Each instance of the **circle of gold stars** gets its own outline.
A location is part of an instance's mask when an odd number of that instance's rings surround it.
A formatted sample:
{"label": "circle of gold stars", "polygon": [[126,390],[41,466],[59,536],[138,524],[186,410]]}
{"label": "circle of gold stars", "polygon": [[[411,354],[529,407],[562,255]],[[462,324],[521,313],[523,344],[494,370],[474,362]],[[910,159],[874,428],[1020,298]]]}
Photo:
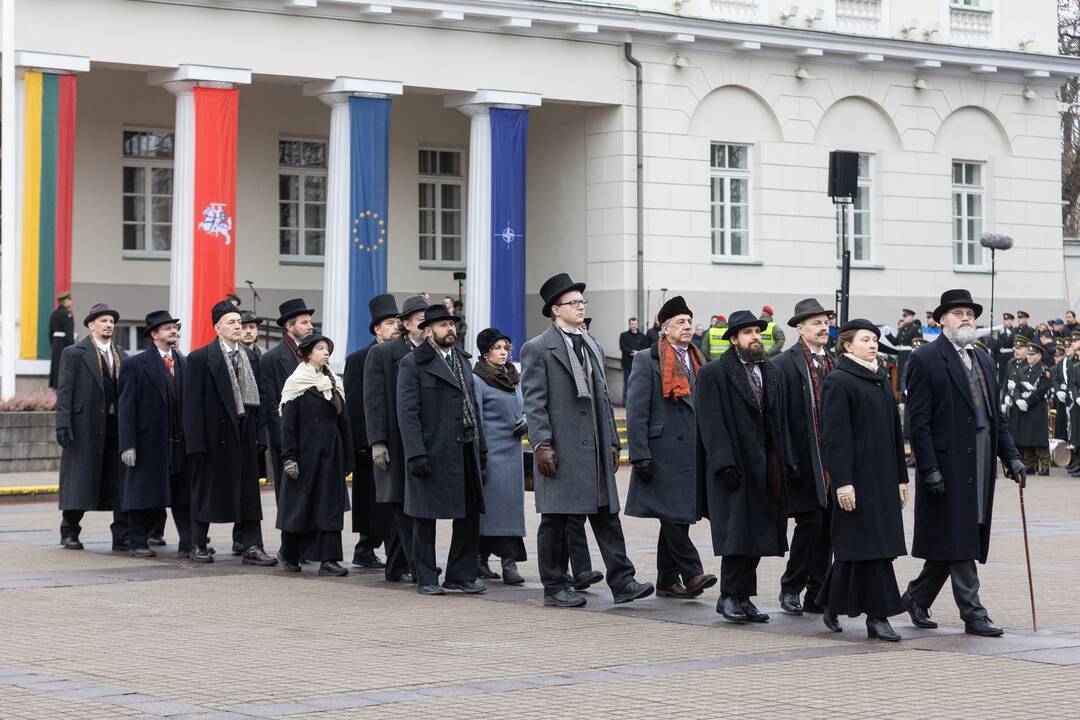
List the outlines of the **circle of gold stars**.
{"label": "circle of gold stars", "polygon": [[[353,240],[357,245],[358,249],[362,251],[371,252],[378,250],[380,246],[385,244],[386,235],[385,220],[375,211],[367,210],[360,213],[354,220],[352,230]],[[366,245],[360,242],[360,222],[366,218],[370,218],[376,222],[378,227],[378,237],[376,243]]]}

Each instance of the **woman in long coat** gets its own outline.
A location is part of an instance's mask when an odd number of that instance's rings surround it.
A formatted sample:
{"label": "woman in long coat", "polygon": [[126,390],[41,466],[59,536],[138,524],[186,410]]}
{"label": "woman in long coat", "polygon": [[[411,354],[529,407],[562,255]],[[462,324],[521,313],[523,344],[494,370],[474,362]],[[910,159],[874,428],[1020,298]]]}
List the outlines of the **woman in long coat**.
{"label": "woman in long coat", "polygon": [[477,345],[481,358],[474,365],[474,399],[482,419],[488,451],[484,482],[485,513],[480,516],[480,537],[478,575],[486,580],[501,577],[489,569],[488,558],[493,554],[501,559],[503,582],[516,586],[525,582],[515,563],[528,559],[523,539],[525,535],[523,458],[521,438],[526,432],[519,372],[510,361],[511,339],[496,328],[487,328],[477,336]]}
{"label": "woman in long coat", "polygon": [[907,500],[908,487],[901,422],[887,373],[877,362],[877,342],[881,332],[867,320],[855,319],[842,326],[837,346],[841,353],[834,372],[824,381],[821,416],[823,459],[827,469],[831,503],[831,534],[835,559],[816,602],[826,608],[825,623],[831,630],[840,631],[837,614],[853,617],[865,613],[868,637],[892,641],[901,640],[886,618],[904,612],[893,566],[894,558],[907,554],[901,511]]}
{"label": "woman in long coat", "polygon": [[280,555],[285,571],[300,572],[300,558],[321,562],[319,575],[345,576],[349,572],[338,563],[342,560],[343,514],[350,509],[345,477],[353,470],[353,446],[348,416],[344,404],[342,382],[329,370],[328,361],[333,349],[333,341],[315,332],[302,341],[299,348],[303,361],[286,381],[281,398],[283,482],[278,499],[277,527],[281,532]]}

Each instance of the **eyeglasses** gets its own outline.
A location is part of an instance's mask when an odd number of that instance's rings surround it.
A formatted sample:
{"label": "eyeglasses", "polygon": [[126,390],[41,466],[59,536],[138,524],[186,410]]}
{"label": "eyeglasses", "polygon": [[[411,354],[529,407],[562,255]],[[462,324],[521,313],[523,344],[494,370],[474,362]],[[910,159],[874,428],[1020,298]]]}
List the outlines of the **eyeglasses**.
{"label": "eyeglasses", "polygon": [[964,308],[958,308],[951,310],[949,314],[958,319],[975,319],[975,314],[973,310]]}
{"label": "eyeglasses", "polygon": [[576,309],[580,307],[583,308],[588,306],[588,301],[583,299],[577,299],[561,303],[557,303],[556,306],[569,306]]}

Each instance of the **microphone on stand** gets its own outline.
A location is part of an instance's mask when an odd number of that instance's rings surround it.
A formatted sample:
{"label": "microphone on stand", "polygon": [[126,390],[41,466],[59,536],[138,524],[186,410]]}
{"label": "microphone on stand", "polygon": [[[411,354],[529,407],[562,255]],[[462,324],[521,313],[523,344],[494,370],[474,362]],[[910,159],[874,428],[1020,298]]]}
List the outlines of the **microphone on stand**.
{"label": "microphone on stand", "polygon": [[261,300],[261,298],[254,286],[252,281],[248,280],[243,281],[249,286],[249,290],[253,293],[252,313],[258,317],[257,312],[257,301]]}

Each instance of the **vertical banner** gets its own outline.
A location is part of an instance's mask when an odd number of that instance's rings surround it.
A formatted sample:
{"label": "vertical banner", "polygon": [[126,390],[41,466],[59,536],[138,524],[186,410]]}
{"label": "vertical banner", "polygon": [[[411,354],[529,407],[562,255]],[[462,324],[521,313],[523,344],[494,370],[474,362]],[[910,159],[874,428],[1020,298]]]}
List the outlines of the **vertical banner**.
{"label": "vertical banner", "polygon": [[22,197],[20,359],[50,359],[51,340],[48,322],[58,294],[71,289],[71,217],[76,85],[74,76],[27,71],[25,75],[24,156]]}
{"label": "vertical banner", "polygon": [[[238,90],[196,87],[193,91],[195,110],[195,126],[193,276],[192,304],[189,319],[191,347],[198,347],[211,341],[215,334],[210,314],[213,305],[235,290],[235,202],[239,95]],[[179,237],[173,242],[183,242]]]}
{"label": "vertical banner", "polygon": [[[521,109],[492,108],[490,112],[492,173],[491,178],[491,226],[493,234],[491,260],[491,324],[510,337],[513,343],[513,360],[518,359],[521,346],[525,341],[525,248],[526,190],[526,164],[528,112]],[[484,328],[476,328],[474,332],[479,333]]]}
{"label": "vertical banner", "polygon": [[350,155],[350,210],[349,293],[349,325],[346,352],[350,353],[370,343],[370,314],[368,303],[374,295],[385,293],[387,284],[389,126],[391,101],[387,98],[353,97],[349,98]]}

